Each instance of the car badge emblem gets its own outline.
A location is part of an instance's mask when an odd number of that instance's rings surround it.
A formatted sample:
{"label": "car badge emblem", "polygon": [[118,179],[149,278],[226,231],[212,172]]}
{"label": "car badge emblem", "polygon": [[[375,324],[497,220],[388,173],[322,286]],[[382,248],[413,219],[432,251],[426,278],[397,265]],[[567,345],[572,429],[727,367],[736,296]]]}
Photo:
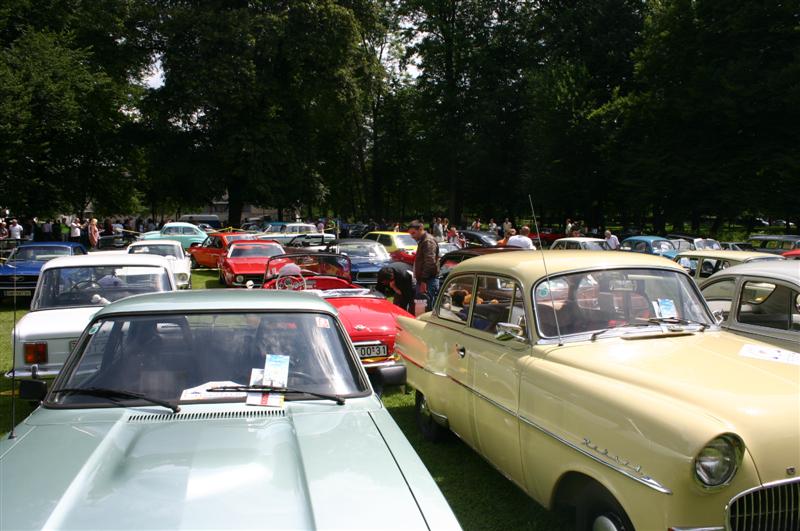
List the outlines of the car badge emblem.
{"label": "car badge emblem", "polygon": [[25,277],[16,275],[17,276],[12,276],[12,280],[18,282],[23,281]]}
{"label": "car badge emblem", "polygon": [[796,467],[792,466],[786,468],[786,472],[787,476],[794,476],[796,473]]}
{"label": "car badge emblem", "polygon": [[354,326],[355,330],[360,331],[366,330],[367,327],[364,325],[362,324],[358,324]]}

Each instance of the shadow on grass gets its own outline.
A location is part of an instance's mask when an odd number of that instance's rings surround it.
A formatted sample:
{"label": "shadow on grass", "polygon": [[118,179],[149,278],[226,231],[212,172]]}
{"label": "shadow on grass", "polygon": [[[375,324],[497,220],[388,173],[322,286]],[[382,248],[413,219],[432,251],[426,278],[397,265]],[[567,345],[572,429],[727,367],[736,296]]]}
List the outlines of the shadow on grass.
{"label": "shadow on grass", "polygon": [[569,519],[564,515],[550,512],[539,505],[497,471],[467,445],[453,435],[440,443],[430,443],[422,438],[416,426],[414,414],[414,393],[395,392],[384,395],[383,402],[430,472],[465,530],[519,530],[554,531],[571,529]]}

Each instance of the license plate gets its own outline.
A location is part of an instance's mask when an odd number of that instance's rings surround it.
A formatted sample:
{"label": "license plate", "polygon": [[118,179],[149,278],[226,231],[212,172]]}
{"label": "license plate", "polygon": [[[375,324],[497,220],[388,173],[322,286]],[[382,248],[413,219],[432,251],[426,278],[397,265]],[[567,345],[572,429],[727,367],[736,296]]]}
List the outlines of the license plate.
{"label": "license plate", "polygon": [[388,356],[388,350],[386,345],[376,345],[356,346],[356,349],[360,358],[384,357]]}
{"label": "license plate", "polygon": [[15,296],[22,297],[27,297],[31,296],[31,291],[29,290],[6,290],[5,292],[5,296],[11,297]]}

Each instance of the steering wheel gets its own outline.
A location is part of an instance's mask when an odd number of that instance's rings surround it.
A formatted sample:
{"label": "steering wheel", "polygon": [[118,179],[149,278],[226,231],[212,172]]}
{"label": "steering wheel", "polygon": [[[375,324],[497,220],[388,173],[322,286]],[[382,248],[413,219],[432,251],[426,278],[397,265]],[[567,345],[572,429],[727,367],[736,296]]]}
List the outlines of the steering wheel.
{"label": "steering wheel", "polygon": [[[92,280],[85,280],[76,283],[71,289],[71,291],[84,290],[93,288],[98,289],[102,289],[102,286],[96,282]],[[84,285],[86,287],[80,287]]]}
{"label": "steering wheel", "polygon": [[305,277],[302,275],[285,275],[283,276],[279,275],[275,282],[275,289],[282,290],[289,290],[298,291],[307,289]]}

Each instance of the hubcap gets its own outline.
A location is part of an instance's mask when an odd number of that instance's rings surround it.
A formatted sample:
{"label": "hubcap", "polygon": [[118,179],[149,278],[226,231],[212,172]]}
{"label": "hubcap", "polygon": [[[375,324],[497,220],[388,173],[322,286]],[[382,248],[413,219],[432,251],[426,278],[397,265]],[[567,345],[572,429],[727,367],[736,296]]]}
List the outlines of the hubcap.
{"label": "hubcap", "polygon": [[592,531],[621,531],[621,530],[612,519],[605,515],[597,517],[594,521],[592,527]]}

